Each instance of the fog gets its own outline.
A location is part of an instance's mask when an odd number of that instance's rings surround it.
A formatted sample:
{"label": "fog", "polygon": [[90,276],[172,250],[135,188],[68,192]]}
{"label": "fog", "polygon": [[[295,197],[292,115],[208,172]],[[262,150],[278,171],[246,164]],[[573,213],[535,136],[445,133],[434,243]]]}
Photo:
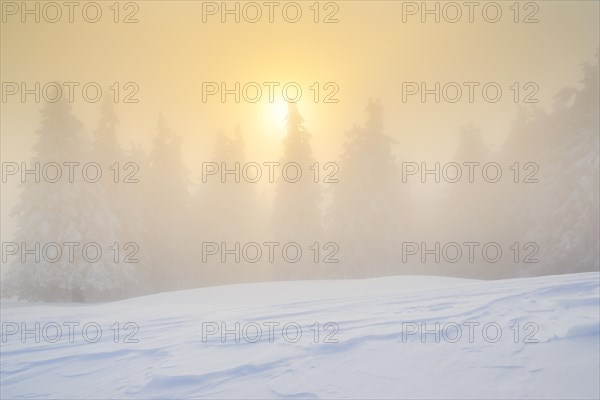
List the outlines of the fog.
{"label": "fog", "polygon": [[[49,301],[102,301],[170,290],[255,281],[364,278],[391,275],[434,275],[493,279],[599,270],[599,169],[598,4],[594,2],[543,2],[537,23],[515,23],[507,8],[498,24],[480,18],[456,23],[425,21],[401,4],[341,2],[333,23],[314,23],[309,14],[296,24],[284,20],[225,23],[199,2],[177,2],[167,10],[152,2],[140,3],[134,24],[115,24],[108,16],[96,24],[78,21],[23,23],[11,13],[2,24],[2,151],[2,295]],[[323,8],[319,19],[336,10]],[[46,41],[47,34],[60,40]]]}

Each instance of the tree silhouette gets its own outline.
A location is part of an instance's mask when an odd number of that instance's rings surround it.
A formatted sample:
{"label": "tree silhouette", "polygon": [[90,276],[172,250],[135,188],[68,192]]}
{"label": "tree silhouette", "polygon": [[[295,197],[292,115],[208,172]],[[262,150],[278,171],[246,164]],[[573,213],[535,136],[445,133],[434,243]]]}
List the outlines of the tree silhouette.
{"label": "tree silhouette", "polygon": [[407,191],[403,188],[399,169],[392,148],[396,141],[383,133],[383,109],[378,101],[369,100],[366,110],[368,117],[366,128],[355,127],[347,133],[347,139],[341,159],[339,183],[333,185],[333,201],[328,213],[329,229],[333,238],[340,241],[341,267],[341,276],[371,276],[401,272],[399,247],[405,233],[402,228],[409,211],[410,203],[407,197]]}
{"label": "tree silhouette", "polygon": [[[24,184],[21,201],[15,210],[18,222],[17,241],[31,250],[37,242],[41,246],[50,243],[56,243],[62,246],[66,243],[76,243],[73,259],[64,251],[57,261],[49,261],[42,257],[38,263],[31,256],[25,263],[15,260],[5,282],[7,293],[31,300],[63,301],[105,300],[123,297],[135,282],[131,265],[115,261],[109,252],[109,247],[117,240],[118,222],[108,203],[105,189],[101,184],[86,182],[76,173],[72,183],[66,176],[54,183],[43,179],[38,183],[30,179]],[[89,139],[83,134],[81,122],[73,116],[69,103],[65,99],[54,103],[48,103],[42,110],[43,121],[38,132],[39,138],[33,149],[35,153],[32,164],[39,164],[73,162],[82,164],[91,160],[91,145]],[[83,246],[91,243],[99,245],[103,253],[100,258],[84,256]]]}

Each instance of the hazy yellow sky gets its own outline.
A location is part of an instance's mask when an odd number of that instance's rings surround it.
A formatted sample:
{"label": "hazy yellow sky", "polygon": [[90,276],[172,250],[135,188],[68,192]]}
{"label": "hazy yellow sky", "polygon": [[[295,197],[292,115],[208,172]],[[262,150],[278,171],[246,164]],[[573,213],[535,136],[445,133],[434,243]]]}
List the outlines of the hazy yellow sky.
{"label": "hazy yellow sky", "polygon": [[[238,122],[247,140],[247,157],[257,161],[279,159],[284,125],[276,108],[268,103],[265,92],[258,104],[223,102],[216,96],[202,103],[202,82],[267,82],[298,82],[304,90],[299,108],[313,137],[313,149],[318,160],[335,160],[342,148],[344,131],[365,121],[364,109],[369,97],[380,98],[384,108],[386,132],[399,140],[398,155],[418,160],[453,158],[457,128],[470,122],[481,127],[486,142],[497,149],[502,142],[517,109],[507,88],[514,82],[536,82],[541,90],[537,95],[542,106],[550,108],[554,94],[563,86],[578,86],[583,61],[593,62],[599,45],[598,1],[538,1],[537,24],[514,23],[509,2],[500,2],[504,15],[498,23],[487,23],[476,10],[474,23],[469,23],[465,14],[459,23],[420,22],[418,14],[402,22],[403,1],[338,1],[337,24],[314,23],[310,9],[314,1],[300,2],[304,17],[296,24],[286,22],[276,10],[274,23],[269,23],[265,14],[260,22],[221,23],[219,15],[202,22],[203,1],[138,1],[137,24],[113,23],[109,2],[100,2],[104,17],[96,24],[86,23],[76,11],[74,21],[20,23],[19,16],[8,15],[1,27],[1,82],[96,81],[105,89],[114,82],[135,82],[139,85],[138,104],[118,104],[121,143],[140,142],[147,148],[155,134],[157,115],[162,112],[174,132],[184,137],[184,157],[195,179],[201,162],[211,156],[217,130],[232,132]],[[502,100],[492,105],[479,99],[473,105],[463,100],[456,104],[402,102],[401,85],[405,82],[499,82],[505,90]],[[40,104],[13,100],[1,103],[1,160],[28,161],[40,117]],[[336,104],[312,103],[309,87],[313,82],[335,82],[339,87]],[[76,101],[73,108],[89,132],[96,128],[100,105]],[[7,216],[16,191],[3,191],[2,228],[5,233]],[[324,10],[325,2],[320,2],[321,18],[333,9]]]}

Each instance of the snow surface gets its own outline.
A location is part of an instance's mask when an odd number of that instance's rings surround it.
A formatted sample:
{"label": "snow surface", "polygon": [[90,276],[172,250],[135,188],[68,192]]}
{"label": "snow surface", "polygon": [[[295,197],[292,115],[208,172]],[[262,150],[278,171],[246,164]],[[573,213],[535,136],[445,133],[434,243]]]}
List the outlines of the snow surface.
{"label": "snow surface", "polygon": [[[64,398],[497,398],[600,398],[600,276],[597,272],[566,275],[494,281],[481,281],[449,278],[404,276],[361,280],[276,282],[234,285],[165,293],[103,304],[35,304],[3,300],[0,376],[0,398]],[[202,338],[202,330],[211,322],[228,327],[253,323],[262,327],[263,336],[253,344],[255,330],[248,329],[243,337],[233,333],[223,339],[220,333]],[[36,339],[34,332],[25,337],[8,332],[18,324],[32,329],[38,321],[48,339],[55,339],[52,321],[62,327],[63,336],[55,343]],[[80,327],[92,321],[102,326],[102,336],[97,343],[86,342]],[[127,321],[138,324],[137,343],[124,343],[126,335],[134,330],[122,328]],[[433,331],[436,321],[447,328],[437,343],[434,333],[422,334],[421,324]],[[325,343],[325,337],[333,331],[323,329],[328,321],[340,327],[334,337],[339,343]],[[294,344],[295,330],[281,331],[282,325],[296,323],[302,327],[302,337]],[[484,336],[482,326],[495,323],[501,328],[502,336],[494,343],[495,330],[492,325]],[[66,322],[77,322],[72,344]],[[114,322],[120,322],[118,344],[114,340]],[[475,322],[472,344],[469,338],[468,322]],[[279,323],[271,335],[263,323]],[[320,336],[315,341],[313,325],[318,321]],[[457,331],[451,323],[462,327],[462,336],[455,341]],[[86,338],[93,339],[96,330],[90,329]],[[516,340],[514,322],[520,323]],[[418,333],[408,333],[417,326]]]}

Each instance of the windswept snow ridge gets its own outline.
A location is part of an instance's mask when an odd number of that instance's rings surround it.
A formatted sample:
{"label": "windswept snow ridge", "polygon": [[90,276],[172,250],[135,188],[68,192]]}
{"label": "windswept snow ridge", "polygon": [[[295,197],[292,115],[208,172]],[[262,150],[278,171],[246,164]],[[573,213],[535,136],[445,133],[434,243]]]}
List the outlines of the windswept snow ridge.
{"label": "windswept snow ridge", "polygon": [[0,377],[0,398],[288,398],[600,398],[600,275],[594,272],[568,275],[495,281],[481,281],[431,277],[391,277],[365,280],[281,282],[235,285],[166,293],[106,304],[78,305],[56,305],[3,302]]}

